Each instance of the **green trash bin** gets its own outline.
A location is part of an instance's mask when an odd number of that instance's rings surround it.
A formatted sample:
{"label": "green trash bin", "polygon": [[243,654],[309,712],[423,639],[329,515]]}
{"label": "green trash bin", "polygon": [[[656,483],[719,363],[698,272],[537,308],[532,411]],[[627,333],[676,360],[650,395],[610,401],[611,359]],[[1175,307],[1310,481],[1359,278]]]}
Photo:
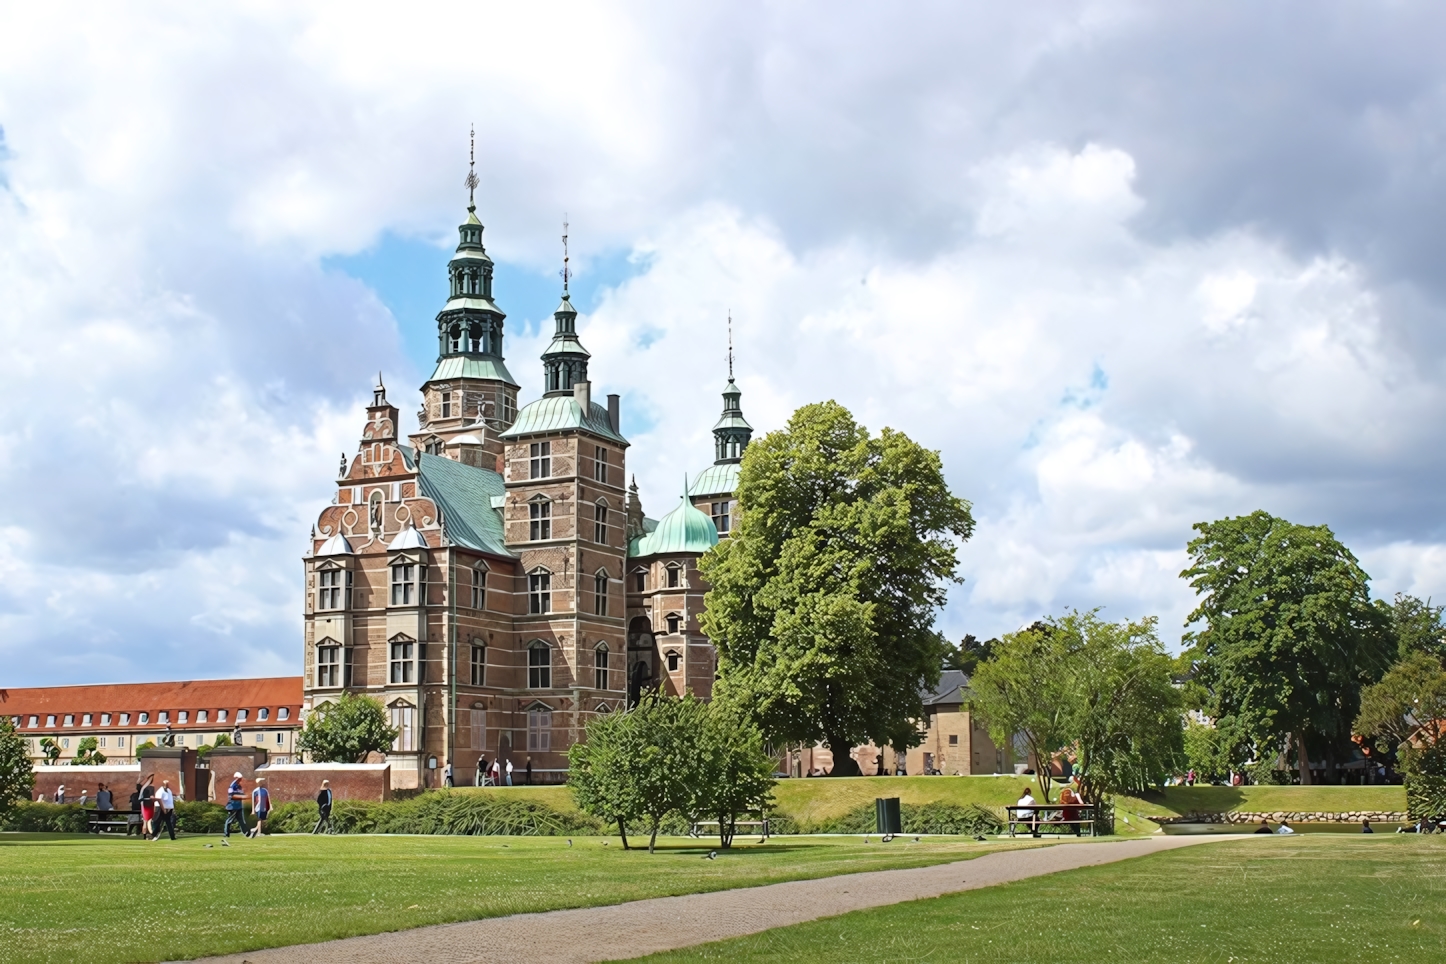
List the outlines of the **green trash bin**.
{"label": "green trash bin", "polygon": [[902,834],[900,799],[896,798],[876,798],[876,826],[878,834]]}

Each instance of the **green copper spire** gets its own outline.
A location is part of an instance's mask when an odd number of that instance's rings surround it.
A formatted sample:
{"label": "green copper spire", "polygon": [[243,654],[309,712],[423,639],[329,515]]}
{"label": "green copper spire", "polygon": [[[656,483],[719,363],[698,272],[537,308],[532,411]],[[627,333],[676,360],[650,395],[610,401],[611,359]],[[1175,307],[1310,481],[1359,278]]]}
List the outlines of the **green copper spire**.
{"label": "green copper spire", "polygon": [[724,403],[722,415],[714,427],[716,460],[714,464],[738,463],[751,439],[752,427],[744,418],[741,411],[741,391],[735,383],[733,373],[733,357],[730,312],[729,319],[728,382],[722,394]]}
{"label": "green copper spire", "polygon": [[568,226],[565,219],[563,227],[564,266],[562,270],[563,288],[561,303],[554,313],[555,333],[552,341],[541,357],[544,363],[545,396],[571,395],[575,384],[587,380],[587,361],[590,355],[579,340],[576,331],[577,312],[570,303],[568,284],[570,277],[568,250]]}

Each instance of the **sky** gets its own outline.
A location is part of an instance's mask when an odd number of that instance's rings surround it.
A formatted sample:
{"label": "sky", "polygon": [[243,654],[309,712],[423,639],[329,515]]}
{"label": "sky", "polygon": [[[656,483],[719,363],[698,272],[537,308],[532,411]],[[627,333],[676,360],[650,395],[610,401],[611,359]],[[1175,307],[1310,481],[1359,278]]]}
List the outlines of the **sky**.
{"label": "sky", "polygon": [[1068,609],[1101,607],[1107,619],[1159,616],[1161,639],[1176,647],[1194,596],[1180,577],[1193,524],[1262,509],[1300,523],[1329,525],[1364,563],[1376,595],[1446,596],[1442,479],[1446,449],[1446,59],[1446,8],[1425,2],[1135,3],[473,3],[374,8],[352,4],[8,4],[0,14],[0,684],[31,685],[299,673],[303,561],[310,526],[332,495],[338,454],[354,452],[377,372],[413,426],[465,198],[469,129],[476,128],[478,207],[506,321],[507,362],[528,400],[541,394],[541,353],[559,292],[562,222],[568,220],[579,323],[596,393],[621,393],[629,467],[655,517],[712,458],[711,427],[721,408],[730,312],[743,411],[759,433],[781,428],[798,405],[835,398],[874,431],[892,426],[940,453],[951,489],[971,502],[977,523],[938,625],[950,638],[991,636]]}

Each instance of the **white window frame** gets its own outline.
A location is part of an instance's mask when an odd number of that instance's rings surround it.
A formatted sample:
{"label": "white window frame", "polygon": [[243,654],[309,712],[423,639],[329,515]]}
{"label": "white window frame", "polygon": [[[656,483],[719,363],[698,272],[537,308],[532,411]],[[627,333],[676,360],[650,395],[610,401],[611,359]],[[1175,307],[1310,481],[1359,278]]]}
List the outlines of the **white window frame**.
{"label": "white window frame", "polygon": [[551,455],[550,441],[530,443],[529,452],[529,479],[539,479],[552,477]]}
{"label": "white window frame", "polygon": [[605,500],[599,499],[594,505],[594,542],[601,545],[608,545],[608,506]]}
{"label": "white window frame", "polygon": [[469,663],[471,686],[486,686],[486,644],[478,640],[474,640],[471,645],[470,659]]}
{"label": "white window frame", "polygon": [[389,685],[409,685],[417,682],[417,641],[399,638],[388,642]]}
{"label": "white window frame", "polygon": [[551,523],[551,501],[543,497],[538,497],[528,502],[529,514],[529,541],[539,541],[548,540],[552,538]]}
{"label": "white window frame", "polygon": [[529,614],[546,614],[551,612],[551,586],[550,582],[551,572],[545,569],[537,569],[528,575],[528,594]]}
{"label": "white window frame", "polygon": [[594,615],[607,616],[608,612],[608,601],[610,577],[606,569],[602,569],[594,574]]}
{"label": "white window frame", "polygon": [[546,707],[534,706],[528,710],[527,733],[527,746],[528,752],[550,752],[550,741],[552,725],[552,710]]}
{"label": "white window frame", "polygon": [[594,648],[594,675],[595,689],[609,689],[609,648],[605,642],[599,642]]}
{"label": "white window frame", "polygon": [[[544,641],[536,640],[528,645],[527,650],[528,658],[527,679],[528,689],[552,689],[552,648]],[[543,654],[541,657],[534,654]]]}
{"label": "white window frame", "polygon": [[328,688],[340,686],[341,673],[342,645],[334,640],[327,638],[317,645],[316,678],[316,685],[320,688]]}
{"label": "white window frame", "polygon": [[415,730],[416,708],[410,704],[399,700],[389,707],[389,722],[391,726],[399,731],[397,736],[392,745],[392,750],[398,752],[410,752],[416,749],[416,737]]}

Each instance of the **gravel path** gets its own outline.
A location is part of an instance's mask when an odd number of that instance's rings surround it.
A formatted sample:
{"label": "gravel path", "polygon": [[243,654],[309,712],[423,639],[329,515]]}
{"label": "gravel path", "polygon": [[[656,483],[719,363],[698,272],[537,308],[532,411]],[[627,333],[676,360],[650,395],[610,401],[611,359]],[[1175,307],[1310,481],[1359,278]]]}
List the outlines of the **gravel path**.
{"label": "gravel path", "polygon": [[400,961],[434,964],[567,964],[619,960],[744,935],[853,911],[930,897],[1216,841],[1242,839],[1236,835],[1200,835],[1062,844],[1031,849],[996,852],[965,861],[921,868],[868,872],[684,896],[650,899],[609,906],[484,919],[205,959],[232,964],[387,964]]}

